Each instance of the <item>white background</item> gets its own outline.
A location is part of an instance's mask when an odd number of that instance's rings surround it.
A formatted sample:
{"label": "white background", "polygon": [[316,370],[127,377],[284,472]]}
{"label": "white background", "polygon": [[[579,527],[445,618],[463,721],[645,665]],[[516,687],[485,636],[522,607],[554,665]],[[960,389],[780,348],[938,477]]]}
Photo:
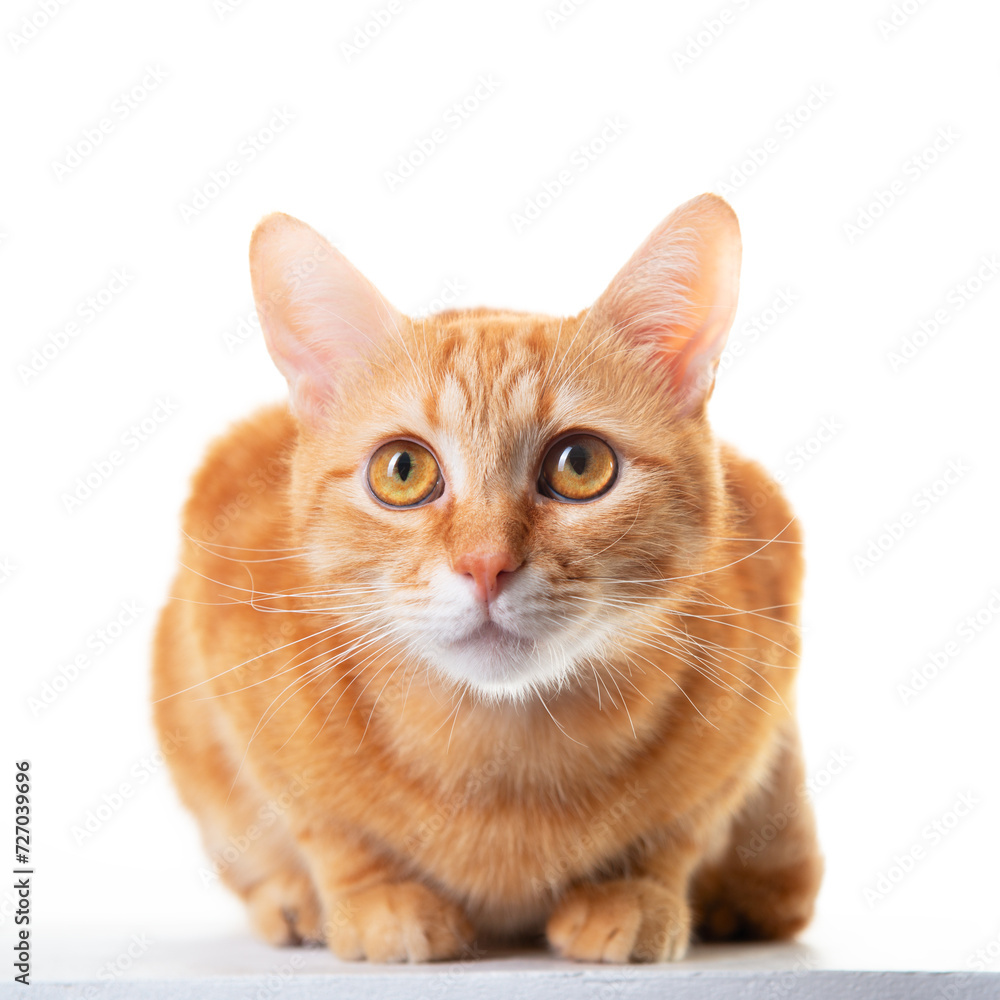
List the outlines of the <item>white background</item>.
{"label": "white background", "polygon": [[[447,288],[461,287],[455,306],[490,305],[571,313],[590,303],[651,228],[677,204],[706,189],[727,194],[741,219],[745,247],[741,306],[710,412],[720,434],[779,474],[806,528],[808,567],[800,711],[828,868],[819,914],[881,925],[902,914],[965,919],[970,954],[1000,932],[996,761],[1000,584],[996,527],[999,276],[985,261],[1000,254],[997,112],[1000,10],[986,0],[908,0],[892,27],[893,1],[653,4],[588,0],[556,24],[554,0],[484,5],[444,0],[406,1],[362,51],[344,50],[377,7],[367,3],[281,2],[69,3],[25,42],[23,17],[45,20],[40,7],[16,0],[3,6],[0,75],[4,109],[0,227],[3,440],[0,604],[5,632],[1,772],[13,786],[13,759],[33,762],[37,926],[239,922],[238,904],[197,877],[203,860],[193,823],[179,806],[154,747],[147,700],[150,634],[173,572],[179,507],[207,441],[258,404],[284,395],[258,333],[239,325],[253,314],[245,253],[254,222],[272,209],[296,214],[327,235],[404,311],[424,309]],[[127,460],[71,511],[65,495],[116,447]],[[898,688],[950,641],[955,656],[906,703]],[[864,892],[915,846],[924,848],[909,874],[874,903]],[[87,647],[128,601],[142,611],[100,656]],[[386,177],[438,127],[446,138],[402,184]],[[133,451],[121,438],[165,399],[177,408]],[[123,782],[131,794],[93,836],[73,835]],[[563,169],[573,180],[524,228],[516,218]],[[29,378],[21,367],[74,320],[79,333]],[[119,269],[129,282],[90,324],[80,312]],[[91,662],[50,704],[33,705],[81,651]],[[74,169],[56,168],[104,117],[112,127]],[[938,844],[930,834],[964,792],[977,804]],[[472,96],[482,77],[492,89],[464,119],[448,109]],[[857,560],[894,523],[902,526],[866,566]],[[896,371],[890,355],[916,336],[923,345]],[[620,122],[613,142],[591,146],[609,118]],[[0,890],[4,941],[11,928],[9,891]],[[181,212],[198,194],[216,193],[194,217]],[[223,191],[211,187],[213,173],[238,163]],[[119,95],[136,87],[141,98],[122,118]],[[926,339],[919,327],[941,309],[940,333]],[[291,120],[280,133],[260,133],[278,111]],[[794,302],[779,318],[765,311],[782,295]],[[142,95],[151,67],[166,79]],[[826,769],[836,753],[849,762],[834,776]],[[260,134],[260,152],[250,159],[245,141]],[[981,267],[991,279],[960,290]]]}

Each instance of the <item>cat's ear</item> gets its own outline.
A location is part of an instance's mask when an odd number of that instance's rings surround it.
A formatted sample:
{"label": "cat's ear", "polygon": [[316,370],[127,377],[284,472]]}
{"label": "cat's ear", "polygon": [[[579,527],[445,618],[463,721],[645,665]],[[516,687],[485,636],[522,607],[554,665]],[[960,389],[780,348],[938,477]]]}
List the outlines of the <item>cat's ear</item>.
{"label": "cat's ear", "polygon": [[722,198],[706,193],[680,206],[655,229],[608,286],[593,308],[590,323],[599,322],[614,327],[630,339],[651,346],[682,414],[691,415],[701,412],[713,388],[715,373],[737,306],[741,252],[740,228],[734,212]]}
{"label": "cat's ear", "polygon": [[319,422],[347,365],[374,350],[385,337],[398,337],[406,320],[344,256],[308,225],[290,216],[276,212],[264,218],[255,228],[250,245],[250,270],[255,303],[268,350],[289,385],[292,408],[306,422]]}

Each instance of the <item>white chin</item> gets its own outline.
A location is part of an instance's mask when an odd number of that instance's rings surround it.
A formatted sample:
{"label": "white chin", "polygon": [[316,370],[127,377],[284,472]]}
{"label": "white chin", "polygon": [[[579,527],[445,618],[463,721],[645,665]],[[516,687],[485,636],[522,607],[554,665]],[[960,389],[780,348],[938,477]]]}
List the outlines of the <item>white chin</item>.
{"label": "white chin", "polygon": [[519,636],[488,621],[460,639],[438,647],[432,657],[435,664],[450,679],[467,684],[483,695],[496,698],[521,699],[532,690],[560,683],[566,676],[569,665],[565,658],[554,655],[550,644]]}

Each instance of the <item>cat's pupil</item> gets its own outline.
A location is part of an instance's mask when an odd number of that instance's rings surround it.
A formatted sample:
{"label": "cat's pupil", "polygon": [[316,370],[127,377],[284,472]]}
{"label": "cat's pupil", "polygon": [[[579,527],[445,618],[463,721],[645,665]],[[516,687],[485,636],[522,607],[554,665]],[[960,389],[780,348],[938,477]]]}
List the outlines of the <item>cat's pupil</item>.
{"label": "cat's pupil", "polygon": [[405,483],[411,470],[412,464],[409,453],[403,452],[399,457],[396,464],[396,470],[401,480]]}
{"label": "cat's pupil", "polygon": [[573,446],[570,450],[566,460],[577,475],[582,475],[586,467],[587,461],[587,455],[586,450],[578,446]]}

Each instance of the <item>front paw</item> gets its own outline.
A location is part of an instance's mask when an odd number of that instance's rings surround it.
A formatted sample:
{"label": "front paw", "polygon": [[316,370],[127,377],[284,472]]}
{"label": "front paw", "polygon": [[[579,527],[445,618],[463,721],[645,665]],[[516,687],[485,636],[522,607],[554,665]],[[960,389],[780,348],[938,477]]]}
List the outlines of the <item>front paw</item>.
{"label": "front paw", "polygon": [[688,947],[691,919],[689,907],[683,898],[650,879],[623,879],[575,886],[559,901],[548,922],[546,933],[551,945],[561,956],[579,961],[628,962],[675,960],[683,957]]}
{"label": "front paw", "polygon": [[461,909],[420,882],[411,881],[381,885],[338,898],[327,907],[324,928],[329,946],[338,957],[348,960],[367,959],[374,962],[421,962],[458,957],[472,943],[472,928]]}

